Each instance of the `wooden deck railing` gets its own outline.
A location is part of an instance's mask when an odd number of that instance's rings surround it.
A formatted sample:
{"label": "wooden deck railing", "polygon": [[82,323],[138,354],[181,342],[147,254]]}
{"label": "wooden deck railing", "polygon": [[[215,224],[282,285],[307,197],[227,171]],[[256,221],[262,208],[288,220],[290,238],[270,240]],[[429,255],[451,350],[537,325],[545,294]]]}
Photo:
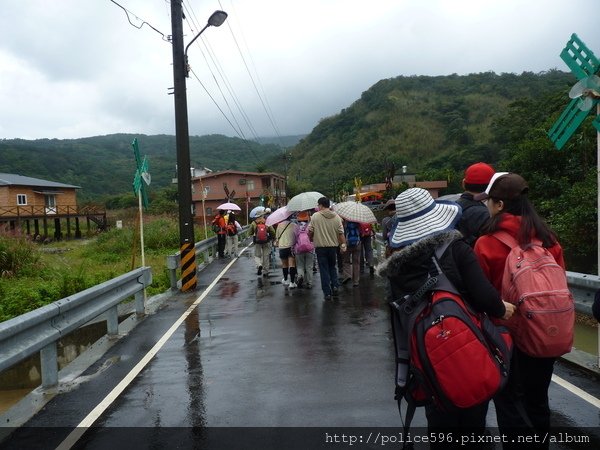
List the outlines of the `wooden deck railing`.
{"label": "wooden deck railing", "polygon": [[25,206],[0,206],[0,218],[8,219],[52,217],[63,216],[80,216],[103,215],[106,213],[105,209],[97,206],[89,206],[79,207],[76,205],[59,205],[55,206],[31,205],[27,205]]}

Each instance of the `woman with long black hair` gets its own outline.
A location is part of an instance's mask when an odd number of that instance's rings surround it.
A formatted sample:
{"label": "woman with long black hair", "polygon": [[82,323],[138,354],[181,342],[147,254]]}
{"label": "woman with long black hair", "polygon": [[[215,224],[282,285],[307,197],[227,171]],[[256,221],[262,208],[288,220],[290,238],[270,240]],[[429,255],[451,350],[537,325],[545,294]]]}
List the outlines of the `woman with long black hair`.
{"label": "woman with long black hair", "polygon": [[[527,248],[534,240],[541,241],[542,247],[546,248],[556,261],[564,270],[565,266],[562,249],[556,236],[538,214],[528,198],[528,184],[519,174],[500,172],[493,176],[485,192],[474,197],[479,200],[486,200],[491,217],[482,234],[476,242],[474,250],[485,274],[497,290],[502,294],[503,277],[507,258],[511,249],[505,242],[507,234],[522,248]],[[537,357],[526,354],[515,341],[509,381],[504,390],[494,398],[500,432],[516,439],[521,435],[535,433],[543,435],[550,430],[550,414],[548,390],[556,357]],[[510,448],[512,443],[506,442],[503,448]],[[547,443],[536,448],[549,448]]]}

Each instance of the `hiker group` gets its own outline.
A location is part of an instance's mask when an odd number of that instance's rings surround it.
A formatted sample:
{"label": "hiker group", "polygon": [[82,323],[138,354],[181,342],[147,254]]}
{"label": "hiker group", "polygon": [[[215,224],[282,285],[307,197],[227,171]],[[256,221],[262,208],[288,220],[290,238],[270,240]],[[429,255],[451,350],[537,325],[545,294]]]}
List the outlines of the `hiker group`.
{"label": "hiker group", "polygon": [[[494,401],[499,432],[508,438],[502,442],[505,449],[517,445],[525,439],[533,446],[548,447],[548,442],[540,444],[532,436],[547,433],[550,429],[550,412],[548,391],[556,358],[570,351],[573,342],[574,302],[567,286],[563,253],[556,236],[538,215],[528,198],[528,184],[519,174],[496,171],[486,163],[477,163],[467,169],[463,180],[464,192],[456,202],[436,200],[425,190],[415,187],[402,192],[388,208],[392,213],[382,227],[388,256],[378,267],[378,274],[389,280],[391,314],[396,356],[396,397],[407,430],[417,405],[425,407],[429,431],[452,431],[464,436],[481,436],[485,434],[489,401]],[[408,406],[404,412],[400,407],[404,400]]]}
{"label": "hiker group", "polygon": [[[312,288],[317,265],[324,301],[331,301],[338,297],[341,284],[358,287],[362,273],[377,274],[387,280],[396,362],[396,398],[407,433],[416,407],[425,406],[429,432],[453,432],[466,437],[485,435],[489,403],[493,400],[504,448],[510,448],[524,439],[533,446],[548,447],[548,443],[539,444],[532,435],[542,435],[550,430],[550,412],[548,391],[556,359],[571,350],[575,318],[573,297],[568,289],[562,248],[555,234],[540,217],[528,198],[529,187],[525,179],[516,173],[496,172],[490,165],[480,162],[467,167],[463,181],[464,191],[456,201],[434,200],[429,191],[419,188],[409,188],[385,204],[381,232],[385,247],[385,260],[376,266],[373,259],[373,219],[345,216],[323,195],[304,207],[293,209],[281,208],[270,215],[263,207],[250,226],[257,275],[262,278],[272,274],[275,247],[281,262],[282,283],[286,289]],[[237,240],[227,250],[237,257]],[[439,447],[453,446],[440,441]]]}
{"label": "hiker group", "polygon": [[331,209],[331,201],[325,197],[319,197],[314,202],[316,207],[298,211],[277,211],[272,214],[278,215],[278,220],[274,221],[275,227],[269,223],[271,219],[265,211],[259,212],[250,226],[250,234],[253,238],[254,246],[254,258],[258,276],[268,277],[271,272],[271,256],[274,248],[277,248],[283,276],[281,284],[288,289],[305,288],[311,289],[313,285],[313,274],[319,271],[321,288],[326,301],[338,296],[340,285],[351,281],[353,287],[358,287],[361,273],[368,268],[370,275],[374,274],[372,239],[375,235],[371,224],[354,222],[341,217]]}

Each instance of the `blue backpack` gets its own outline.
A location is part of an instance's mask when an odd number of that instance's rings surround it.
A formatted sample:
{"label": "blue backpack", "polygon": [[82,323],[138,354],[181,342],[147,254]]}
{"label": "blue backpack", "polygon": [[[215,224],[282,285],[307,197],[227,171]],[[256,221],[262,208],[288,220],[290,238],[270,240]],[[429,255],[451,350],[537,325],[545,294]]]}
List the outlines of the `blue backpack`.
{"label": "blue backpack", "polygon": [[346,222],[346,229],[345,233],[346,241],[348,247],[356,247],[361,242],[360,233],[360,227],[358,223],[354,222]]}

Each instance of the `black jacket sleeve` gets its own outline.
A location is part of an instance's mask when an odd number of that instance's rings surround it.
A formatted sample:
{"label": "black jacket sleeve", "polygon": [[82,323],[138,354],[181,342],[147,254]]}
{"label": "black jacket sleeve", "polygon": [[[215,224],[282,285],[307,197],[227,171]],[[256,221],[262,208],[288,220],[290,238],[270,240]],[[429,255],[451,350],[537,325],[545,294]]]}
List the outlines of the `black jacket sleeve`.
{"label": "black jacket sleeve", "polygon": [[502,317],[505,313],[505,307],[498,292],[486,277],[478,262],[472,249],[467,243],[462,240],[457,240],[452,243],[442,257],[441,265],[446,275],[455,286],[461,293],[466,301],[478,312],[484,312],[493,317]]}

